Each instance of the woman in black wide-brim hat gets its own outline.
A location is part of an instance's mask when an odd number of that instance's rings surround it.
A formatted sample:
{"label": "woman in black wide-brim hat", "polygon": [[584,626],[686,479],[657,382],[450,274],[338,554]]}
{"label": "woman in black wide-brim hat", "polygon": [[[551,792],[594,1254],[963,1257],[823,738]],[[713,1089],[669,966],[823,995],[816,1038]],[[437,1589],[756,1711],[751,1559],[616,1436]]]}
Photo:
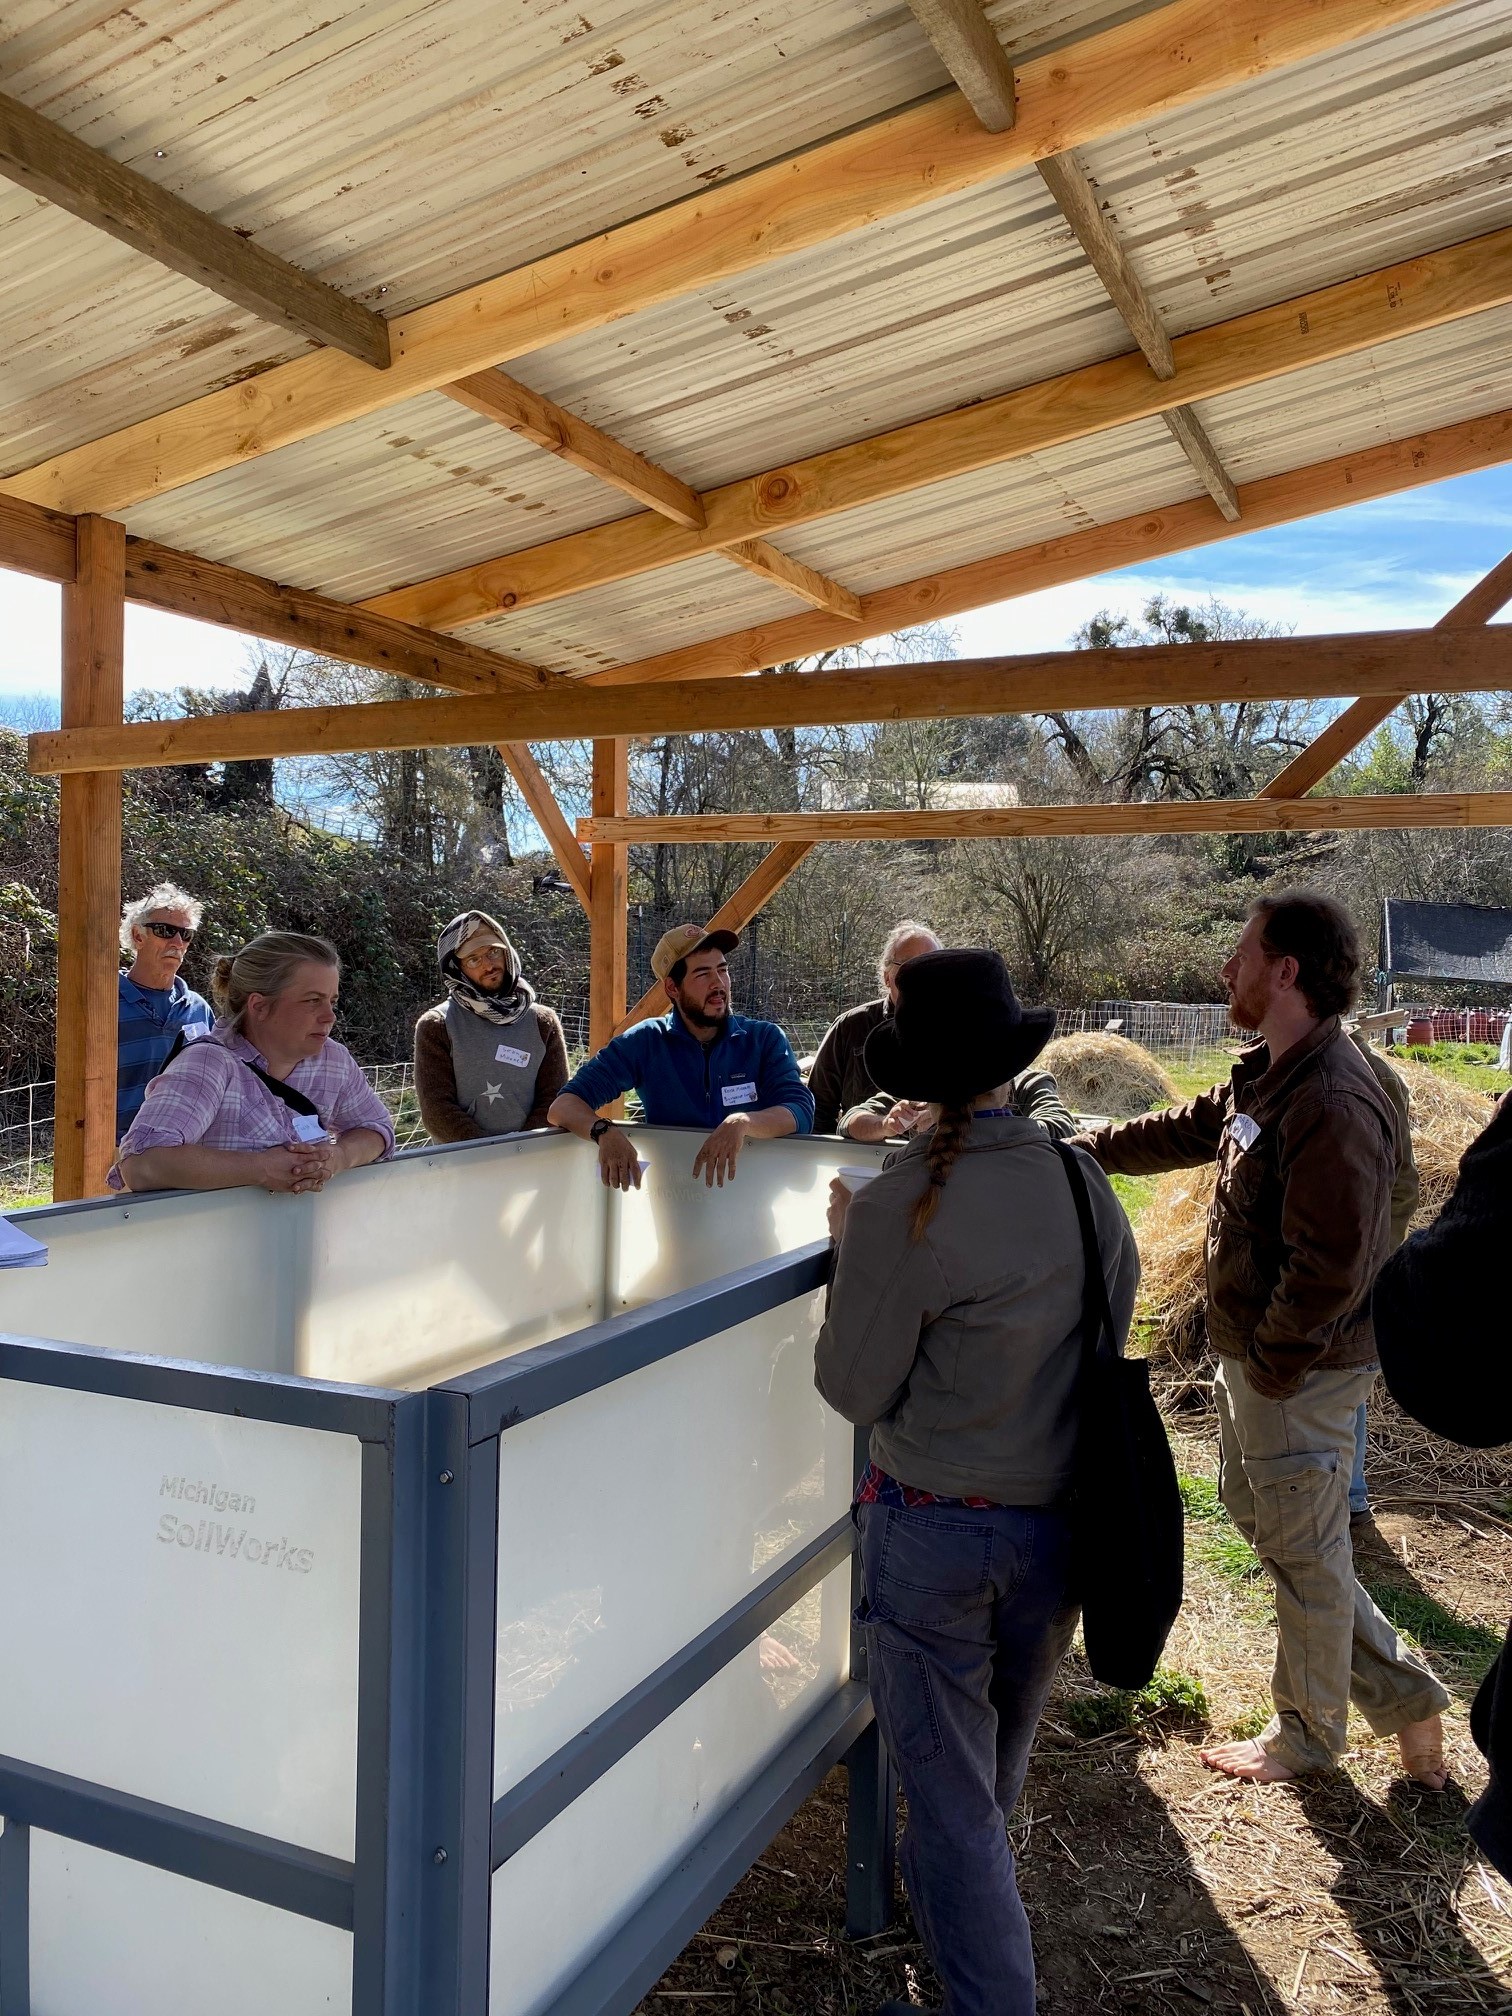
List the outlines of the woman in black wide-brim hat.
{"label": "woman in black wide-brim hat", "polygon": [[[902,1863],[917,1922],[944,1990],[946,2016],[1034,2016],[1035,1964],[1004,1825],[1019,1795],[1035,1727],[1077,1618],[1066,1510],[1077,1432],[1084,1261],[1075,1203],[1056,1149],[1041,1127],[1012,1111],[1011,1084],[1050,1039],[1055,1012],[1022,1008],[997,954],[963,949],[920,957],[901,969],[896,1013],[867,1039],[865,1065],[883,1091],[936,1107],[934,1129],[893,1154],[877,1177],[851,1195],[839,1181],[831,1192],[831,1228],[839,1253],[816,1365],[819,1390],[849,1421],[870,1426],[870,1460],[857,1491],[870,1681],[877,1715],[909,1801]],[[1120,1342],[1130,1321],[1139,1271],[1133,1234],[1105,1176],[1080,1155]]]}

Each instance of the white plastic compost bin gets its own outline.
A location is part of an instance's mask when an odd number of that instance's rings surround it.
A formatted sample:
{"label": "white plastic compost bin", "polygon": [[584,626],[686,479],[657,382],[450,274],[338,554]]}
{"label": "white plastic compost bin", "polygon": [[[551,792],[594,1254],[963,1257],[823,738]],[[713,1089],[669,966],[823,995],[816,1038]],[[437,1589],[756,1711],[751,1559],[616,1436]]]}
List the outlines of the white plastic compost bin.
{"label": "white plastic compost bin", "polygon": [[637,1129],[649,1169],[640,1194],[606,1193],[583,1143],[545,1134],[410,1153],[299,1199],[244,1190],[103,1201],[17,1214],[51,1249],[46,1270],[0,1274],[0,2016],[370,2016],[607,2016],[627,2011],[835,1760],[851,1765],[851,1928],[880,1930],[890,1893],[892,1795],[850,1629],[855,1438],[815,1395],[812,1361],[825,1284],[824,1203],[833,1169],[877,1154],[825,1139],[750,1144],[732,1186],[711,1191],[690,1175],[697,1135]]}

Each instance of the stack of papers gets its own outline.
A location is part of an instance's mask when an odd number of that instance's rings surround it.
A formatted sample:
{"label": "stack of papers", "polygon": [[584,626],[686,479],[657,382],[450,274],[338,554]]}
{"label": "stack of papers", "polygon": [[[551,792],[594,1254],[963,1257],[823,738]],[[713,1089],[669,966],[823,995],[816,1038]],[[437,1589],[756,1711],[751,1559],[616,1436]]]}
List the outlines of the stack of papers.
{"label": "stack of papers", "polygon": [[0,1268],[20,1268],[46,1266],[49,1251],[46,1246],[14,1226],[9,1220],[0,1216]]}

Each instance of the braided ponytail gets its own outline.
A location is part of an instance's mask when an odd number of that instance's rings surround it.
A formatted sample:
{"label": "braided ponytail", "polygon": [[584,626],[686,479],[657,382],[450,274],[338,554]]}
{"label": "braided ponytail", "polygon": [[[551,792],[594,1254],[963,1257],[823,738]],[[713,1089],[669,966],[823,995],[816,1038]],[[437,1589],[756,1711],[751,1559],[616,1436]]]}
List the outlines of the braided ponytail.
{"label": "braided ponytail", "polygon": [[914,1207],[910,1232],[914,1242],[919,1241],[936,1213],[941,1192],[957,1157],[963,1148],[970,1128],[972,1109],[969,1103],[942,1106],[926,1155],[929,1183]]}

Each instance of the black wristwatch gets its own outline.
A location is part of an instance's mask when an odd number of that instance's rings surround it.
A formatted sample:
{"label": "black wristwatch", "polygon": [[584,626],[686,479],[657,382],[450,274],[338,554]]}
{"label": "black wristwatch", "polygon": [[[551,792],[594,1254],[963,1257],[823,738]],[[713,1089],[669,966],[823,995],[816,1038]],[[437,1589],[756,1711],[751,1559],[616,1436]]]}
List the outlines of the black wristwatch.
{"label": "black wristwatch", "polygon": [[615,1123],[611,1119],[604,1117],[598,1117],[592,1124],[590,1131],[590,1141],[596,1144],[601,1138]]}

